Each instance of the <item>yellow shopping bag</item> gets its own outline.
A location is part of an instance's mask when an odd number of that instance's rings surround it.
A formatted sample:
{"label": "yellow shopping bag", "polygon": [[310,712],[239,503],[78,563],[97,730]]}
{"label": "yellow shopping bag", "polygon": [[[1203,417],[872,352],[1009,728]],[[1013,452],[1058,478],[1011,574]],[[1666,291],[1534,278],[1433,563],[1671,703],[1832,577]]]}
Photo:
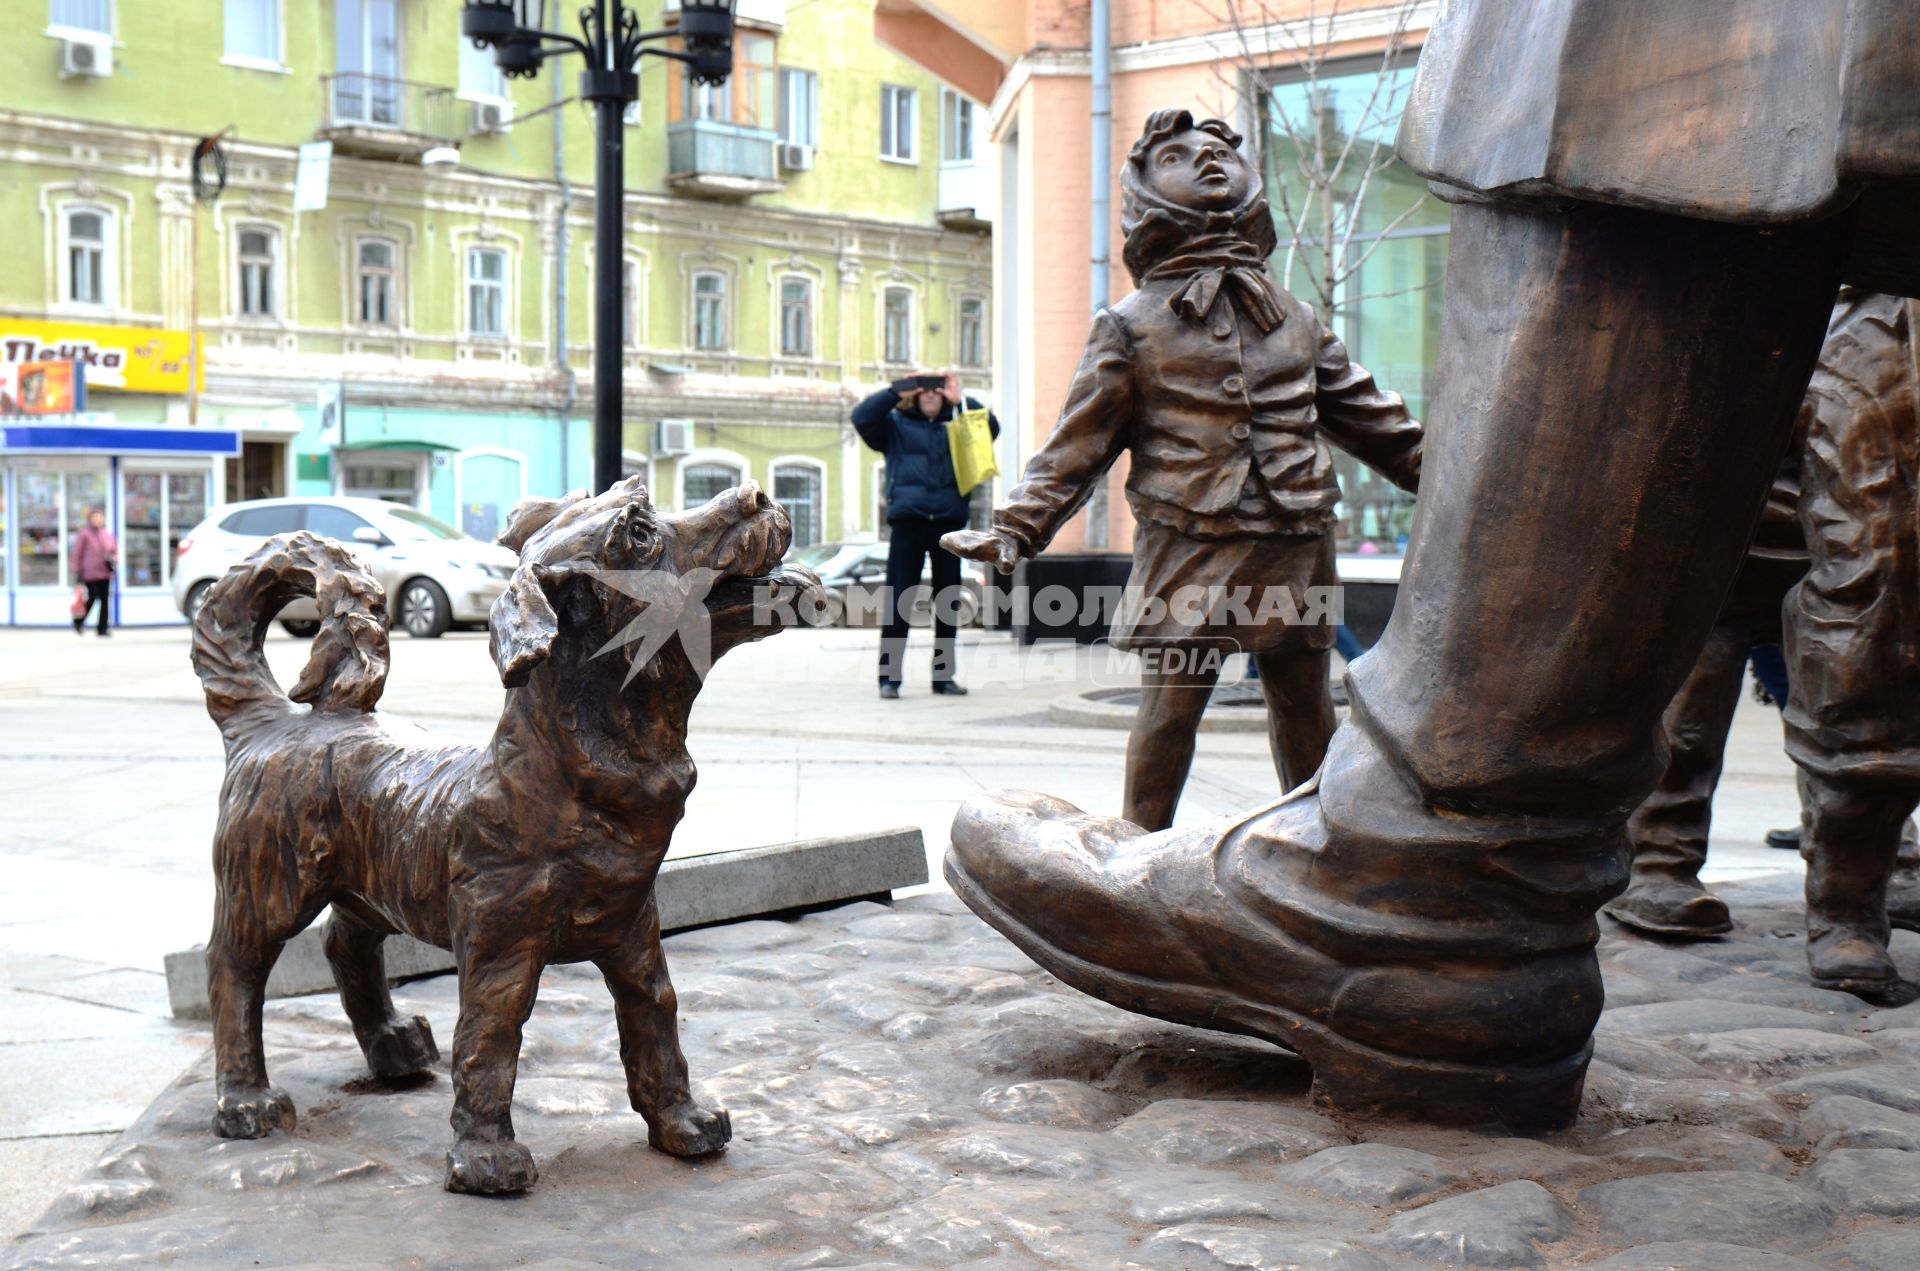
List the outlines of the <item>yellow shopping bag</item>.
{"label": "yellow shopping bag", "polygon": [[947,428],[953,467],[959,492],[964,496],[969,494],[978,486],[998,473],[988,412],[985,408],[957,411]]}

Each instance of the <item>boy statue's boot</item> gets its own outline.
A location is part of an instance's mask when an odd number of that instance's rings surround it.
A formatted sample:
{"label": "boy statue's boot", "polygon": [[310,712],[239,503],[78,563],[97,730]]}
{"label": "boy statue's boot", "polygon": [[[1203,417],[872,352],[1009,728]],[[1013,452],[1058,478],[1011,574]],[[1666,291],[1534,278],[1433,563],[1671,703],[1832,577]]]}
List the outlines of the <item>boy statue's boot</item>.
{"label": "boy statue's boot", "polygon": [[1655,790],[1628,819],[1626,835],[1633,866],[1628,890],[1605,907],[1606,914],[1636,929],[1668,937],[1715,938],[1732,930],[1728,906],[1703,886],[1698,874],[1706,859],[1711,822],[1711,801],[1722,771],[1727,734],[1738,702],[1749,644],[1747,627],[1722,621],[1715,625],[1696,664],[1662,719],[1662,732],[1670,757]]}
{"label": "boy statue's boot", "polygon": [[1901,979],[1889,955],[1891,880],[1902,845],[1903,824],[1916,805],[1912,791],[1854,779],[1837,779],[1802,770],[1799,779],[1808,870],[1806,884],[1808,925],[1807,952],[1810,976],[1820,986],[1876,997],[1896,987]]}
{"label": "boy statue's boot", "polygon": [[1765,232],[1603,206],[1463,204],[1454,213],[1445,320],[1420,500],[1400,597],[1385,637],[1349,671],[1353,709],[1316,780],[1286,799],[1225,826],[1151,833],[1027,792],[974,798],[957,816],[946,872],[960,896],[1044,966],[1079,989],[1141,1014],[1262,1037],[1300,1052],[1315,1069],[1316,1098],[1342,1109],[1532,1127],[1563,1125],[1576,1114],[1602,999],[1595,914],[1627,884],[1624,818],[1651,789],[1660,769],[1658,721],[1699,653],[1744,551],[1819,350],[1851,224],[1844,219]]}

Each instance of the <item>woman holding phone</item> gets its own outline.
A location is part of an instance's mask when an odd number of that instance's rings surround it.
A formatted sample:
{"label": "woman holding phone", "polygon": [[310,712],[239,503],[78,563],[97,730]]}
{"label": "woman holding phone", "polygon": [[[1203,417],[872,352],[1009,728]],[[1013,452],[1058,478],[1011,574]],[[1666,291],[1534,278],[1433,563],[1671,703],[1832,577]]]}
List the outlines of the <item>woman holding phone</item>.
{"label": "woman holding phone", "polygon": [[[959,409],[980,410],[982,404],[963,395],[956,375],[950,373],[907,376],[865,398],[853,409],[851,421],[863,441],[886,458],[886,517],[891,530],[878,673],[880,695],[887,700],[899,698],[908,629],[908,600],[930,556],[934,594],[935,642],[932,670],[933,692],[945,695],[965,695],[967,690],[955,680],[955,628],[948,618],[952,609],[937,602],[942,595],[961,584],[959,559],[939,545],[941,534],[966,527],[969,505],[956,480],[946,428]],[[996,439],[1001,427],[990,413],[989,426]]]}

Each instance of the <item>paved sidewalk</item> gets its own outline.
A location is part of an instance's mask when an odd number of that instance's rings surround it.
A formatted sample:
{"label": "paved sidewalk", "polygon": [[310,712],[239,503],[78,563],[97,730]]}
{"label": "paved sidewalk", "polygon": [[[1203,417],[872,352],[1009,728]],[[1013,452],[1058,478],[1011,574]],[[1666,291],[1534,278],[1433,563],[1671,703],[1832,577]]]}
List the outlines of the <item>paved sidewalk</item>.
{"label": "paved sidewalk", "polygon": [[[60,631],[0,630],[0,864],[9,883],[0,893],[0,993],[6,994],[0,1072],[0,1235],[17,1230],[206,1044],[204,1027],[169,1020],[160,958],[205,939],[213,913],[209,850],[222,771],[220,743],[187,660],[185,628],[119,631],[110,642]],[[1100,654],[1060,643],[1019,650],[1003,635],[963,636],[962,679],[974,691],[966,698],[933,697],[927,689],[924,635],[915,633],[904,699],[880,702],[873,685],[874,633],[861,631],[796,631],[738,650],[719,663],[696,709],[690,747],[702,773],[673,849],[677,856],[905,824],[923,829],[935,880],[954,808],[976,790],[1033,786],[1101,812],[1119,811],[1124,731],[1055,726],[1046,715],[1053,698],[1111,680]],[[1716,814],[1713,878],[1799,868],[1798,858],[1759,846],[1763,830],[1798,818],[1791,767],[1780,751],[1777,716],[1749,701],[1742,704]],[[385,707],[453,737],[479,742],[489,734],[503,698],[481,633],[459,633],[439,641],[396,640]],[[1261,735],[1204,733],[1179,820],[1186,824],[1241,811],[1279,794]],[[273,631],[268,655],[283,684],[294,680],[308,646]]]}

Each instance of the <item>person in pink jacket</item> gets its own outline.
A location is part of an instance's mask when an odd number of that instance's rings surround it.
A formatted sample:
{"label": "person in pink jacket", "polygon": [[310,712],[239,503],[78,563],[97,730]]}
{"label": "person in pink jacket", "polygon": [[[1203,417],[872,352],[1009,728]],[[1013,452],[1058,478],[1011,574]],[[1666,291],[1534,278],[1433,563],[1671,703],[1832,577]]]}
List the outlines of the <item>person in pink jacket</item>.
{"label": "person in pink jacket", "polygon": [[109,596],[117,549],[115,538],[105,527],[105,511],[97,507],[89,511],[87,525],[76,532],[72,540],[70,556],[75,584],[87,588],[86,607],[72,618],[76,634],[82,634],[88,617],[96,604],[99,610],[97,634],[104,638],[109,636]]}

